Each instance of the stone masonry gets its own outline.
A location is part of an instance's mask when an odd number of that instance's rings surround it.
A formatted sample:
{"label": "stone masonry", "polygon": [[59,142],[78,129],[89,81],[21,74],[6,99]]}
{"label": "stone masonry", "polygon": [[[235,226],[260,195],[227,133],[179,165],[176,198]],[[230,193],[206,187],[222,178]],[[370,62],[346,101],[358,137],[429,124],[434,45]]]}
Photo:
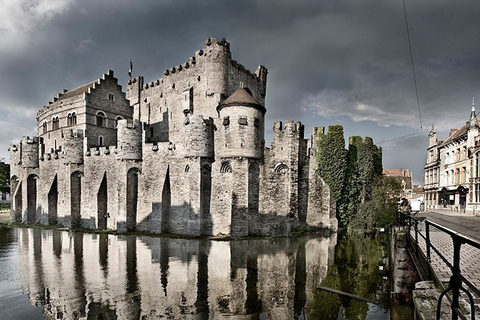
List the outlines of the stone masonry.
{"label": "stone masonry", "polygon": [[164,71],[161,78],[148,82],[140,76],[129,79],[125,94],[111,70],[97,80],[70,91],[65,90],[37,113],[38,137],[24,137],[19,144],[10,146],[11,167],[12,221],[25,223],[60,224],[65,226],[124,231],[142,231],[189,235],[221,235],[240,236],[253,235],[286,236],[300,230],[336,229],[335,204],[331,201],[329,188],[315,171],[316,159],[316,136],[324,131],[322,127],[314,128],[309,139],[304,139],[304,126],[298,121],[274,122],[273,141],[269,149],[265,147],[264,126],[267,69],[260,65],[254,74],[231,58],[229,42],[212,38],[205,41],[205,46],[185,62]]}

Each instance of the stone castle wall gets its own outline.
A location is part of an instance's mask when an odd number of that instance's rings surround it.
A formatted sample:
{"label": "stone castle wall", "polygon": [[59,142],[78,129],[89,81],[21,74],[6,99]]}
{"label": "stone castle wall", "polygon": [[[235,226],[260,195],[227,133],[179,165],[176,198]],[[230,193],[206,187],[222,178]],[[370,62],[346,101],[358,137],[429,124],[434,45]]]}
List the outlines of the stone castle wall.
{"label": "stone castle wall", "polygon": [[[270,148],[265,148],[264,133],[265,96],[267,70],[261,65],[254,75],[232,59],[229,44],[223,40],[208,39],[203,50],[198,51],[187,62],[164,71],[162,78],[147,83],[139,76],[128,82],[125,96],[111,71],[96,81],[71,91],[66,91],[38,113],[39,138],[24,138],[19,145],[10,147],[12,168],[12,193],[14,200],[11,219],[29,223],[58,224],[96,229],[131,230],[192,235],[289,235],[298,230],[336,228],[335,221],[331,221],[332,210],[328,187],[315,172],[314,134],[308,141],[304,137],[304,127],[300,122],[288,121],[274,123],[274,140]],[[70,118],[75,111],[77,121],[72,124]],[[60,119],[56,128],[50,119]],[[98,120],[99,112],[106,116]]]}

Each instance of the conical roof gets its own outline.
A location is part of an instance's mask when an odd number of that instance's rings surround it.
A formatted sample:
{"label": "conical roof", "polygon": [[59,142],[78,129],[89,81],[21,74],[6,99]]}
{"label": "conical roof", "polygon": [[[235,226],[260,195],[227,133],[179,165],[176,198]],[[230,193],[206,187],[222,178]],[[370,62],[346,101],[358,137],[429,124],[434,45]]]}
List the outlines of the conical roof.
{"label": "conical roof", "polygon": [[220,104],[217,108],[218,111],[226,107],[237,106],[241,106],[252,107],[260,110],[265,114],[266,110],[265,107],[260,104],[253,96],[248,88],[241,88],[238,89]]}

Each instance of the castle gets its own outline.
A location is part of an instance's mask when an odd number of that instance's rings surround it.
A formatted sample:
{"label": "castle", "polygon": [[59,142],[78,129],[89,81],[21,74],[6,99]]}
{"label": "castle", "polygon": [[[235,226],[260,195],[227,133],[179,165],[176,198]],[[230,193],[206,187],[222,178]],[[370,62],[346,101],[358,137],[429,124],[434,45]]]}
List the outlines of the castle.
{"label": "castle", "polygon": [[125,94],[111,70],[97,80],[70,91],[65,90],[37,113],[38,137],[24,137],[19,144],[10,146],[11,168],[12,221],[33,224],[59,224],[69,227],[116,230],[120,232],[139,231],[188,235],[224,235],[237,236],[256,235],[283,236],[299,230],[336,229],[335,204],[330,197],[330,190],[316,172],[316,137],[324,131],[323,127],[313,128],[310,139],[304,139],[304,126],[298,121],[274,122],[271,148],[265,148],[264,125],[267,69],[260,65],[254,74],[231,58],[229,42],[211,38],[206,41],[203,49],[183,63],[164,71],[160,79],[148,82],[140,76],[129,79]]}

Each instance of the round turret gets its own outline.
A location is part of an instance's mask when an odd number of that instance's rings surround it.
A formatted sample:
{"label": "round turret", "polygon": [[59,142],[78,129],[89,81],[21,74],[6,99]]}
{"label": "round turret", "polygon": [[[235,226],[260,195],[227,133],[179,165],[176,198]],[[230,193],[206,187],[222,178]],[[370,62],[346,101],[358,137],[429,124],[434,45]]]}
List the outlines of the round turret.
{"label": "round turret", "polygon": [[30,137],[23,137],[21,141],[21,162],[23,168],[37,168],[39,165],[39,141],[38,137],[28,138]]}
{"label": "round turret", "polygon": [[220,133],[223,143],[219,149],[220,157],[240,157],[261,159],[263,157],[264,145],[264,117],[266,110],[252,95],[250,91],[246,88],[241,88],[236,91],[216,108],[220,116]]}
{"label": "round turret", "polygon": [[204,119],[202,115],[195,115],[189,115],[185,122],[185,133],[184,137],[185,145],[185,157],[195,156],[200,157],[213,158],[213,123],[212,118]]}
{"label": "round turret", "polygon": [[119,120],[117,128],[118,139],[117,158],[124,160],[142,160],[142,123],[137,120],[129,120],[125,119],[123,120]]}
{"label": "round turret", "polygon": [[72,130],[68,129],[66,130],[62,130],[63,144],[64,149],[62,157],[65,164],[83,164],[83,134],[82,130]]}

